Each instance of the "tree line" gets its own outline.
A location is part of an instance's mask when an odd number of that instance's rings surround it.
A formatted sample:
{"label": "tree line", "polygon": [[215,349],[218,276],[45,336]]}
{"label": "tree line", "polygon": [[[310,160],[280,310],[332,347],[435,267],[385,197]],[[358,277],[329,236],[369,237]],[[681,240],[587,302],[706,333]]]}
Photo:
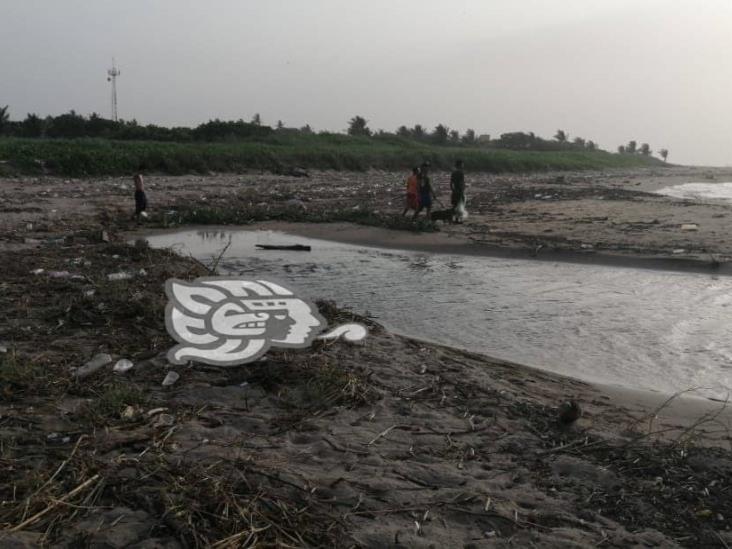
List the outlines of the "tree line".
{"label": "tree line", "polygon": [[[127,121],[106,119],[95,113],[85,117],[72,110],[65,114],[42,117],[29,112],[24,120],[10,120],[8,106],[0,107],[0,136],[31,138],[98,138],[123,140],[165,141],[182,142],[205,141],[229,141],[299,135],[309,136],[317,134],[309,124],[299,128],[286,127],[281,120],[273,127],[263,124],[260,115],[256,113],[249,122],[242,119],[234,121],[211,120],[195,127],[166,127],[152,124],[142,125],[135,120]],[[478,134],[471,128],[462,133],[443,124],[439,124],[430,130],[417,123],[413,128],[402,125],[393,132],[370,130],[366,118],[356,115],[348,121],[347,135],[380,140],[401,140],[441,146],[463,146],[535,151],[583,150],[588,151],[601,150],[593,140],[577,137],[571,139],[568,133],[560,128],[551,140],[540,137],[531,132],[510,132],[493,139],[489,134]],[[627,145],[619,146],[618,153],[652,155],[649,145],[644,142],[639,148],[635,141],[630,141]],[[665,160],[668,154],[667,149],[661,149],[658,154]],[[332,135],[332,132],[318,132],[318,135]]]}

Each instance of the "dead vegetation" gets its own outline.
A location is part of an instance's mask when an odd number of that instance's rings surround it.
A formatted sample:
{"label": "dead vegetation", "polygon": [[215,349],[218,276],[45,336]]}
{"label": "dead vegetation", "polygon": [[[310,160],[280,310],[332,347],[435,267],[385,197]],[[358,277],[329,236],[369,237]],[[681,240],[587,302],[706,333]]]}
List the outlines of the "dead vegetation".
{"label": "dead vegetation", "polygon": [[[697,445],[705,430],[726,428],[714,411],[686,429],[669,434],[656,418],[662,408],[627,425],[616,417],[611,432],[582,419],[573,428],[560,425],[551,397],[589,389],[579,384],[488,362],[484,358],[391,336],[370,321],[323,301],[317,305],[330,324],[358,321],[370,326],[370,340],[364,347],[320,341],[307,351],[275,351],[245,368],[179,367],[180,380],[170,388],[160,386],[170,367],[163,357],[171,343],[163,325],[163,283],[168,277],[191,278],[209,273],[203,265],[167,252],[116,241],[100,242],[91,234],[77,235],[67,244],[5,254],[0,340],[9,350],[0,355],[0,543],[21,539],[63,547],[141,547],[144,539],[163,547],[222,547],[477,546],[486,540],[510,546],[632,545],[725,547],[730,541],[732,457],[729,450]],[[100,352],[133,360],[135,368],[119,376],[108,367],[80,380],[70,372]],[[110,281],[108,274],[130,273],[131,279]]]}

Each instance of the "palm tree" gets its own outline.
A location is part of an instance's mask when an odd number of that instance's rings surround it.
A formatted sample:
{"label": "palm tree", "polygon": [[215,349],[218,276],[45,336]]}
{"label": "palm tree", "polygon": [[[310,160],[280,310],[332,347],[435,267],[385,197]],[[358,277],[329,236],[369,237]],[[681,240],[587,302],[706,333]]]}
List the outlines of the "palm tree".
{"label": "palm tree", "polygon": [[557,130],[556,135],[555,133],[554,139],[560,143],[565,143],[569,140],[569,136],[565,131],[560,129],[561,130]]}
{"label": "palm tree", "polygon": [[6,105],[5,107],[0,107],[0,134],[3,133],[4,129],[8,124],[9,120],[9,114],[8,109],[10,108]]}
{"label": "palm tree", "polygon": [[662,158],[664,162],[666,162],[669,151],[667,149],[663,148],[664,149],[660,149],[659,154]]}

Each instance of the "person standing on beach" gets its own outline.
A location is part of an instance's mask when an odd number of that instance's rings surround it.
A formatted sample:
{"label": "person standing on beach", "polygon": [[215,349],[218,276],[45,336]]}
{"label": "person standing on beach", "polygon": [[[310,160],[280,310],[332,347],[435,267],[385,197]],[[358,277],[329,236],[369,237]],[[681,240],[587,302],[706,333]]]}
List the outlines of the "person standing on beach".
{"label": "person standing on beach", "polygon": [[412,219],[415,220],[423,209],[425,209],[427,218],[429,221],[431,214],[431,208],[433,199],[436,200],[436,196],[433,189],[429,175],[429,163],[426,162],[421,165],[419,176],[419,205]]}
{"label": "person standing on beach", "polygon": [[451,197],[451,202],[453,213],[453,220],[456,222],[461,223],[464,216],[465,206],[465,181],[463,169],[463,161],[458,159],[455,163],[455,168],[451,175],[450,181]]}
{"label": "person standing on beach", "polygon": [[412,174],[407,178],[406,187],[406,201],[405,208],[402,215],[405,216],[410,209],[416,212],[419,207],[419,168],[415,167],[412,170]]}
{"label": "person standing on beach", "polygon": [[144,183],[142,174],[138,172],[134,175],[133,179],[135,188],[134,198],[135,196],[135,212],[134,217],[139,221],[140,217],[147,217],[146,209],[147,207],[147,200],[144,188]]}

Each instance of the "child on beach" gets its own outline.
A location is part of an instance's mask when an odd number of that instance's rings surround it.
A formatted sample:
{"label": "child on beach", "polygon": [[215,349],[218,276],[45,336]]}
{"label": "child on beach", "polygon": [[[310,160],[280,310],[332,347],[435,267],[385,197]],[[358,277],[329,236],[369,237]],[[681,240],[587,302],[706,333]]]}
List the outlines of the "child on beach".
{"label": "child on beach", "polygon": [[138,172],[133,178],[135,189],[134,198],[135,196],[135,212],[134,217],[139,221],[140,217],[147,217],[146,209],[147,207],[147,200],[144,188],[144,183],[142,174]]}
{"label": "child on beach", "polygon": [[406,204],[402,215],[405,216],[410,209],[416,211],[419,207],[419,168],[415,167],[412,170],[412,174],[408,177],[406,185]]}

